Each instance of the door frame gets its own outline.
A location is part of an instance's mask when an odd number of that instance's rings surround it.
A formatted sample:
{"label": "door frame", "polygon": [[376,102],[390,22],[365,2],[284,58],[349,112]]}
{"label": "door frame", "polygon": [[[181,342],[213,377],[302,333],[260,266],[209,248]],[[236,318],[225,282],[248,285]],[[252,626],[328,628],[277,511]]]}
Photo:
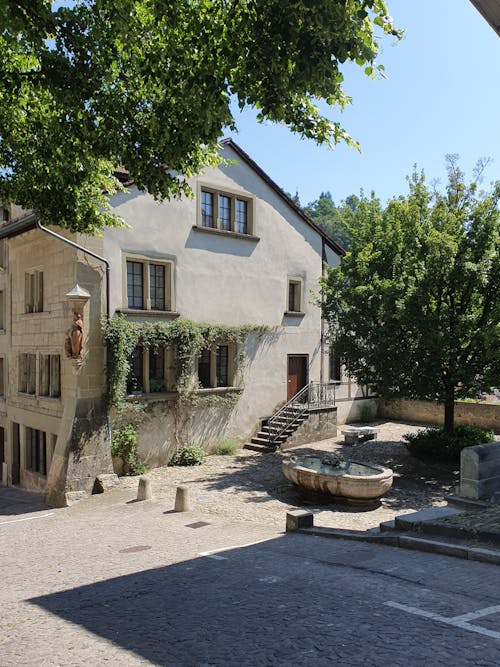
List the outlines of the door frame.
{"label": "door frame", "polygon": [[301,358],[304,362],[304,371],[305,369],[304,378],[304,383],[303,387],[298,388],[296,393],[309,384],[309,354],[287,354],[287,358],[286,391],[287,401],[291,399],[288,396],[289,392],[290,376],[290,361],[293,357],[294,359]]}

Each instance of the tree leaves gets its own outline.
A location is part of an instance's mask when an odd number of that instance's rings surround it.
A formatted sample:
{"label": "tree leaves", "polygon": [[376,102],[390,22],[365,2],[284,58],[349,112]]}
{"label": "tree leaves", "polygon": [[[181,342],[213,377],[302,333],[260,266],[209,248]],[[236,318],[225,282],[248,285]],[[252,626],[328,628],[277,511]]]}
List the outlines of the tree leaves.
{"label": "tree leaves", "polygon": [[48,0],[6,0],[0,9],[0,198],[35,210],[48,223],[61,225],[75,231],[95,232],[119,221],[111,217],[101,193],[114,190],[105,168],[124,165],[139,187],[160,198],[179,195],[188,190],[184,176],[199,172],[205,165],[214,165],[218,159],[217,142],[226,127],[235,128],[230,103],[235,96],[241,108],[248,105],[258,109],[260,118],[282,123],[303,136],[332,146],[341,141],[357,145],[342,127],[321,115],[316,101],[323,99],[341,108],[350,101],[342,89],[341,63],[352,61],[371,70],[378,50],[373,21],[388,35],[395,29],[384,3],[377,0],[319,0],[313,3],[296,0],[197,0],[106,0],[82,0],[55,9]]}
{"label": "tree leaves", "polygon": [[466,397],[497,384],[500,376],[500,182],[495,184],[489,193],[480,192],[476,181],[467,183],[453,156],[449,161],[449,179],[444,193],[430,191],[423,175],[415,171],[409,180],[409,194],[389,202],[384,209],[375,198],[362,198],[353,217],[349,250],[339,267],[330,269],[323,283],[325,298],[324,312],[329,322],[336,351],[344,360],[348,370],[362,384],[368,384],[384,396],[447,400],[456,396]]}

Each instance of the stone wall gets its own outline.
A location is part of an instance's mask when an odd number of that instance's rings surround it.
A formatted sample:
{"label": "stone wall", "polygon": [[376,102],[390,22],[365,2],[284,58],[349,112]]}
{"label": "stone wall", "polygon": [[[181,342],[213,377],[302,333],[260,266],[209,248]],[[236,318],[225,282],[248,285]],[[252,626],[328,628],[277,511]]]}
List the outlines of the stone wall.
{"label": "stone wall", "polygon": [[[444,405],[437,402],[399,399],[387,401],[379,400],[379,417],[397,420],[442,426],[444,422]],[[492,430],[496,433],[500,433],[500,405],[462,402],[455,402],[455,424],[470,424],[485,429]]]}
{"label": "stone wall", "polygon": [[285,450],[295,446],[329,438],[335,437],[337,433],[337,407],[325,408],[311,409],[309,412],[309,418],[301,424],[282,446],[282,449]]}

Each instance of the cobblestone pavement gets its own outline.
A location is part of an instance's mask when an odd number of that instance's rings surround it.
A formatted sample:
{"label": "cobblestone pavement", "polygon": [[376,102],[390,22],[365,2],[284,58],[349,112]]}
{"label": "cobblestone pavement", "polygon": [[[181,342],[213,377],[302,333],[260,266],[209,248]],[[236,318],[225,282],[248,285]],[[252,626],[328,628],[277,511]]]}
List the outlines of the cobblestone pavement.
{"label": "cobblestone pavement", "polygon": [[[404,423],[380,422],[378,439],[354,446],[344,446],[342,436],[280,453],[264,454],[242,449],[234,456],[209,456],[200,467],[161,467],[148,472],[155,495],[173,506],[177,484],[185,484],[189,486],[193,504],[197,511],[210,516],[263,523],[282,528],[287,509],[307,508],[316,514],[315,525],[362,530],[376,527],[383,521],[392,520],[396,515],[411,512],[425,507],[445,505],[444,496],[452,491],[459,480],[459,467],[447,465],[428,466],[410,456],[402,440],[404,434],[422,427]],[[344,456],[364,462],[378,463],[392,468],[395,473],[393,488],[382,500],[380,507],[366,511],[357,507],[339,504],[325,504],[324,500],[301,494],[281,474],[281,460],[293,453],[331,453],[332,451],[341,452]],[[122,488],[137,488],[137,478],[121,478]]]}
{"label": "cobblestone pavement", "polygon": [[118,489],[112,493],[94,497],[71,508],[4,516],[0,519],[0,559],[2,570],[0,633],[0,663],[2,667],[39,666],[163,665],[168,667],[333,665],[373,667],[427,665],[499,667],[500,663],[500,567],[370,544],[281,533],[272,526],[243,521],[237,522],[196,512],[176,514],[161,500],[134,502],[132,490]]}
{"label": "cobblestone pavement", "polygon": [[[0,590],[0,667],[120,666],[153,665],[190,667],[332,665],[373,667],[425,665],[498,667],[500,663],[500,567],[371,544],[283,533],[286,509],[300,502],[280,477],[280,456],[242,452],[237,457],[209,457],[207,464],[193,469],[167,468],[149,472],[156,492],[152,501],[135,502],[137,478],[124,480],[114,490],[63,509],[44,509],[38,498],[14,489],[0,489],[0,564],[3,572]],[[369,526],[388,514],[417,508],[419,503],[442,502],[441,490],[453,481],[453,470],[445,469],[431,477],[405,479],[414,466],[398,443],[398,432],[408,426],[387,425],[379,442],[360,445],[356,457],[369,450],[372,460],[389,460],[405,481],[376,511],[356,513],[333,507],[312,507],[322,515],[334,517],[333,525]],[[176,484],[183,482],[189,484],[193,510],[182,514],[172,512]],[[326,452],[340,446],[338,440],[319,443],[312,449]]]}

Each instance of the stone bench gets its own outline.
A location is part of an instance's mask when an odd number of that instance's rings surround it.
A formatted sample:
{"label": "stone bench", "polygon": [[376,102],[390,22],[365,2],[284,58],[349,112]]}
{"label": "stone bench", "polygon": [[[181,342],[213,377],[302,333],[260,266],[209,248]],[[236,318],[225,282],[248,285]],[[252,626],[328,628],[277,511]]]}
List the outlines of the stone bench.
{"label": "stone bench", "polygon": [[464,448],[461,453],[460,484],[460,496],[470,499],[496,502],[500,493],[500,441]]}
{"label": "stone bench", "polygon": [[347,445],[352,445],[356,444],[370,440],[376,439],[380,428],[370,427],[359,427],[355,428],[351,428],[340,431],[344,436],[344,443]]}

